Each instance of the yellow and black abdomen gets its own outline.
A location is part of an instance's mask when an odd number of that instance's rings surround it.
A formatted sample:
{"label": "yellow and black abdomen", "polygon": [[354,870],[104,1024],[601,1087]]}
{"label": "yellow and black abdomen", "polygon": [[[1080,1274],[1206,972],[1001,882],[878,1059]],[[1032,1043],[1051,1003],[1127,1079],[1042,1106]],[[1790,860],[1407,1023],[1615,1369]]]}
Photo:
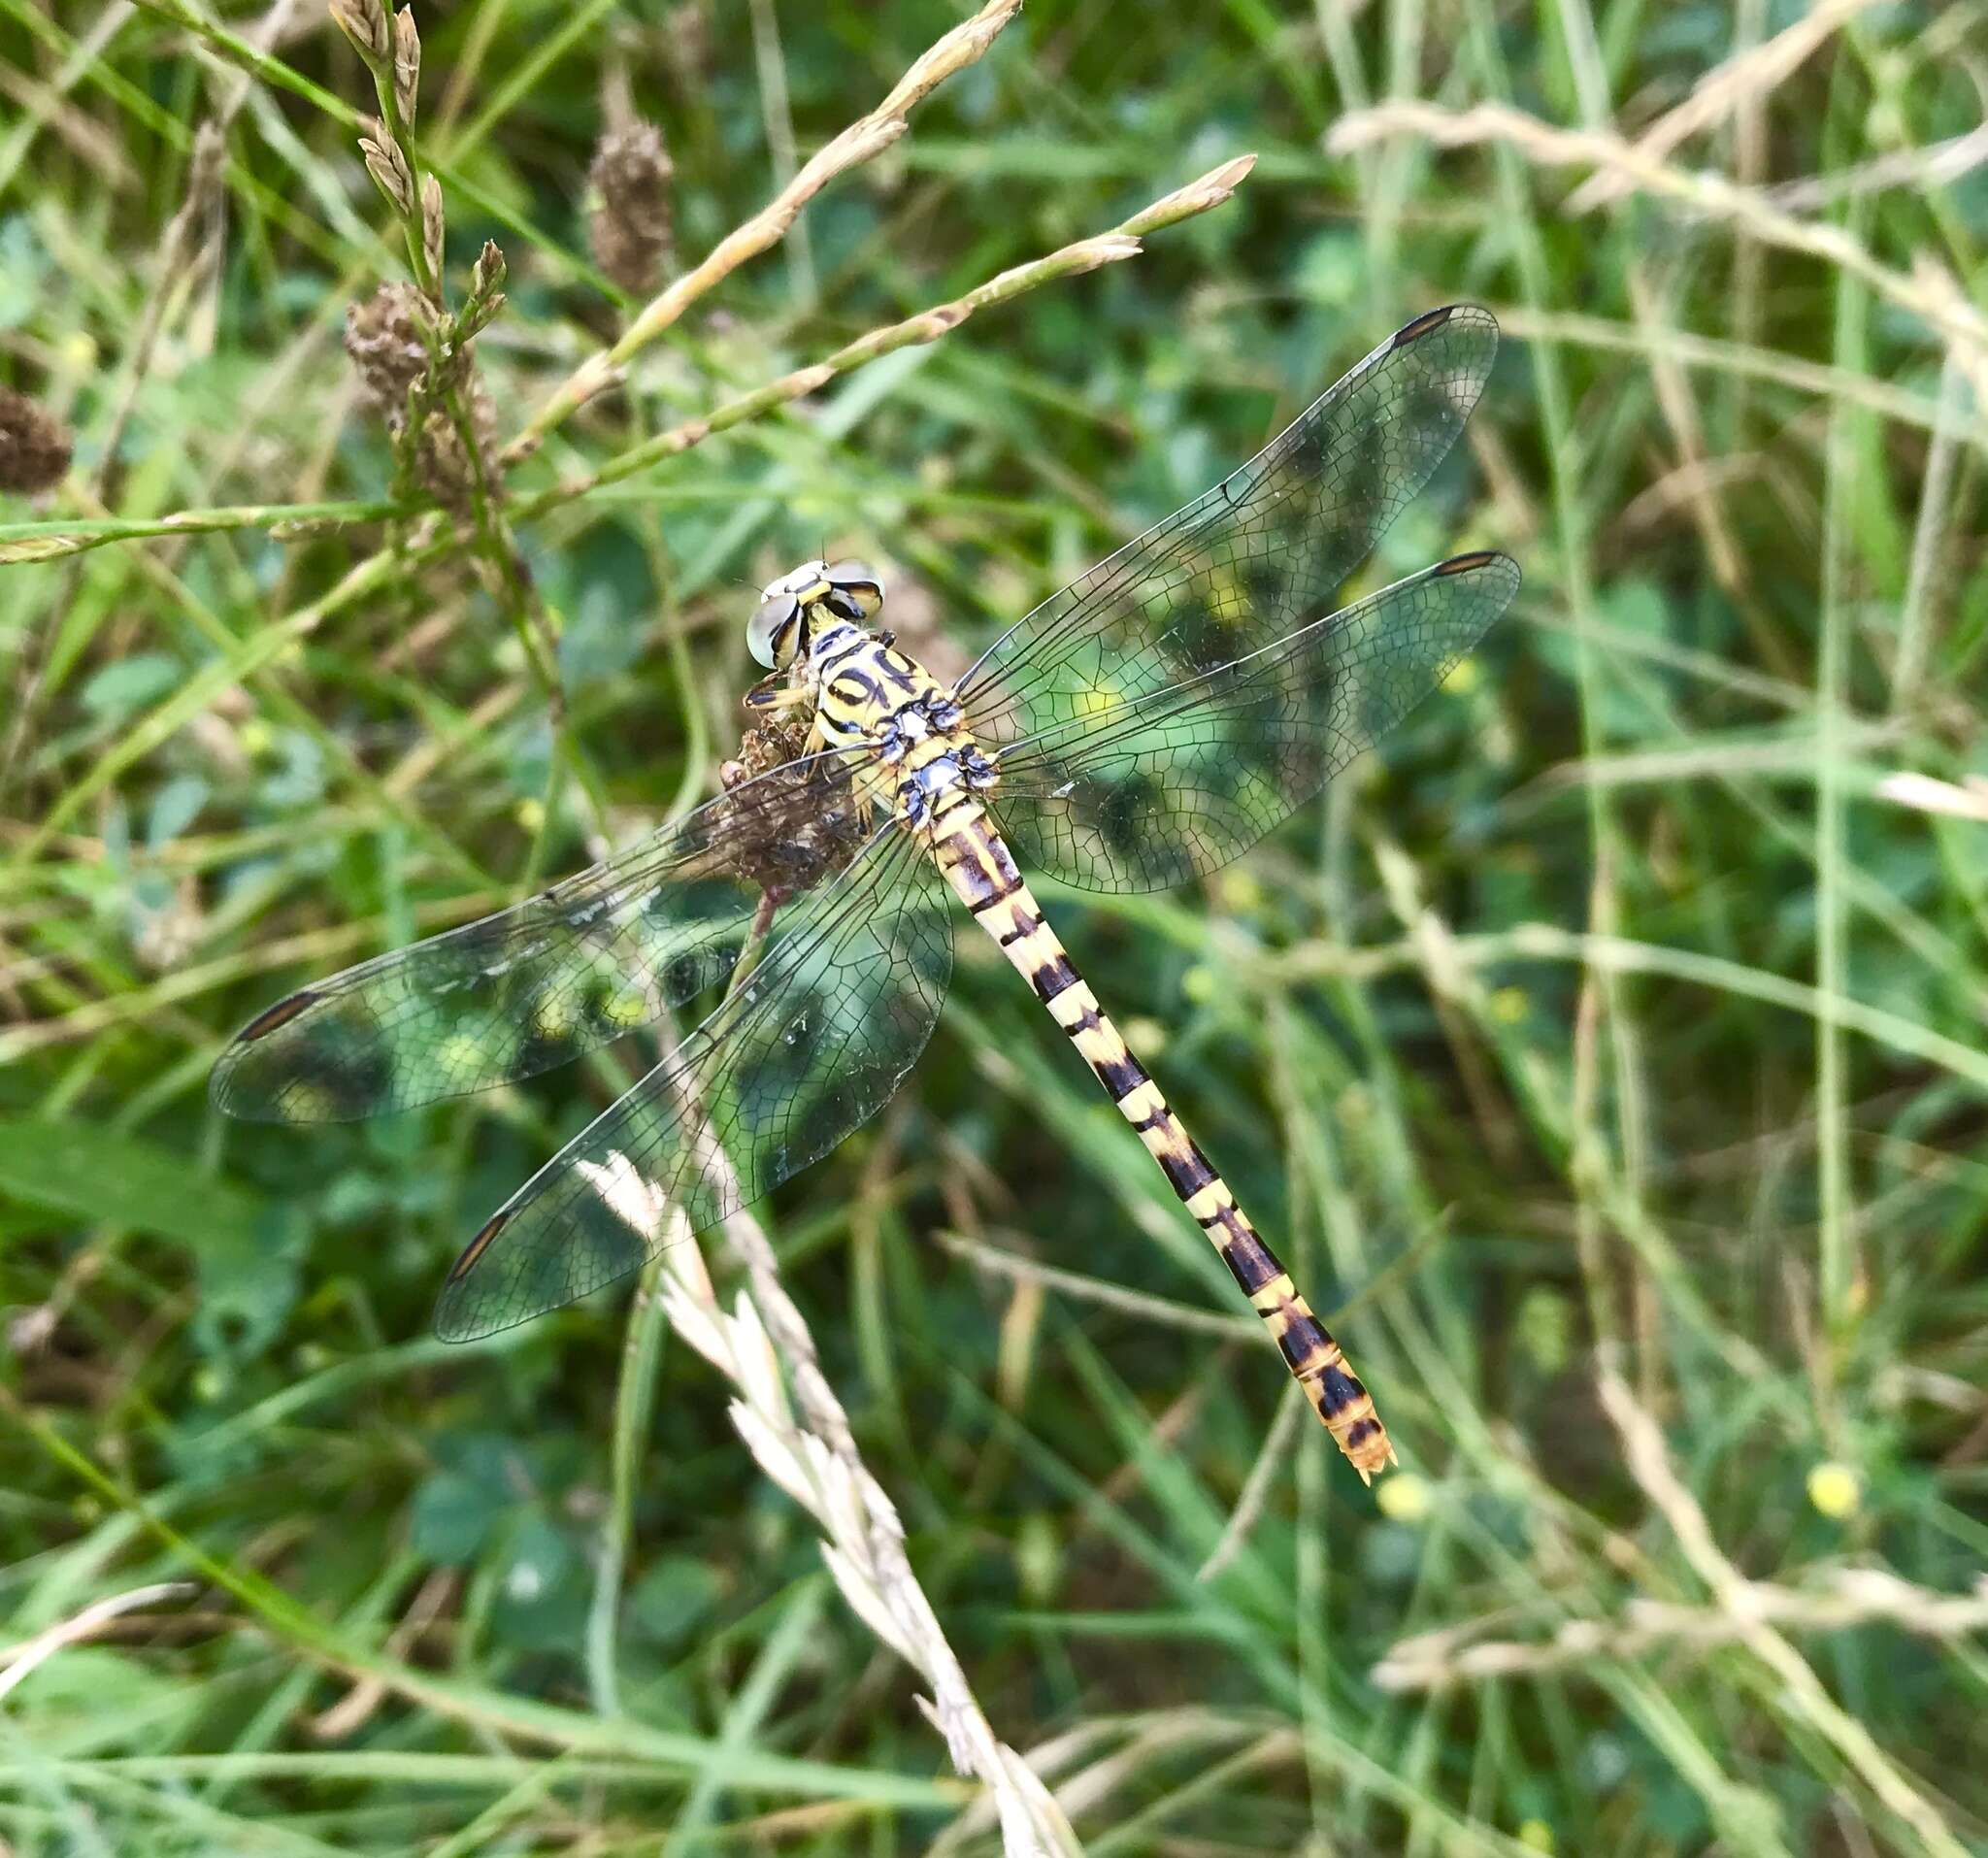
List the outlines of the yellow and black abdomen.
{"label": "yellow and black abdomen", "polygon": [[1372,1399],[1276,1255],[1251,1225],[1226,1183],[1190,1138],[1075,968],[1054,931],[1048,926],[1004,842],[977,807],[962,808],[933,830],[933,851],[950,886],[1032,986],[1164,1172],[1174,1191],[1212,1243],[1272,1335],[1319,1417],[1365,1480],[1394,1461],[1394,1452]]}

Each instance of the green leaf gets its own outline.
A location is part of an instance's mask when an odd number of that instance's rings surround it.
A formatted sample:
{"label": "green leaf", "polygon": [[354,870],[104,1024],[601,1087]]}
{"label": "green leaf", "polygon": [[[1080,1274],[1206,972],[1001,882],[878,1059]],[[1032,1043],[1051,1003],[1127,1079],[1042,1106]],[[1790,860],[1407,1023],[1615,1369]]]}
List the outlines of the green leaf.
{"label": "green leaf", "polygon": [[413,1505],[412,1541],[414,1550],[430,1562],[447,1565],[463,1565],[475,1558],[496,1522],[515,1506],[515,1494],[500,1483],[458,1470],[443,1470],[426,1478],[417,1492]]}
{"label": "green leaf", "polygon": [[88,1222],[149,1232],[182,1242],[197,1253],[243,1250],[254,1244],[267,1206],[259,1195],[234,1181],[217,1178],[191,1159],[143,1140],[111,1133],[96,1125],[56,1121],[0,1119],[0,1191],[28,1203],[67,1212]]}
{"label": "green leaf", "polygon": [[153,800],[147,827],[147,844],[151,850],[157,851],[182,835],[197,816],[209,797],[208,783],[198,776],[176,776],[162,786]]}
{"label": "green leaf", "polygon": [[724,1583],[719,1572],[704,1561],[687,1556],[674,1555],[662,1558],[645,1574],[630,1595],[630,1628],[651,1642],[668,1646],[679,1642],[707,1615],[721,1594]]}
{"label": "green leaf", "polygon": [[270,1207],[248,1234],[216,1236],[199,1247],[199,1302],[193,1324],[195,1338],[205,1353],[240,1362],[254,1358],[276,1340],[295,1304],[300,1290],[299,1263],[308,1244],[308,1225],[295,1208]]}
{"label": "green leaf", "polygon": [[82,705],[99,718],[115,718],[128,714],[170,690],[185,675],[179,662],[161,653],[142,653],[113,661],[91,676],[81,692]]}
{"label": "green leaf", "polygon": [[521,1519],[509,1544],[491,1614],[493,1635],[514,1647],[538,1651],[569,1650],[578,1644],[584,1627],[588,1595],[585,1564],[558,1525],[543,1513],[529,1512]]}

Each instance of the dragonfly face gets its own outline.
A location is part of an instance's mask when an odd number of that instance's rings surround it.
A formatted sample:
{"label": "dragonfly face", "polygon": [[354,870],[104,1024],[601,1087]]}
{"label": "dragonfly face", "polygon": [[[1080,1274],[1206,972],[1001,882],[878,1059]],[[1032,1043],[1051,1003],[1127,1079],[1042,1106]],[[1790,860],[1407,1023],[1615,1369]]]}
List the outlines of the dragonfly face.
{"label": "dragonfly face", "polygon": [[1324,1422],[1364,1476],[1391,1457],[1370,1397],[1072,965],[1027,885],[1029,868],[1092,891],[1151,891],[1203,876],[1247,850],[1433,689],[1514,595],[1517,566],[1491,550],[1456,555],[1339,608],[1342,586],[1452,447],[1490,372],[1498,332],[1487,313],[1458,304],[1415,316],[1256,455],[1007,628],[955,683],[944,683],[869,624],[884,599],[880,578],[862,564],[812,559],[766,586],[746,630],[753,656],[773,674],[746,701],[771,716],[723,794],[647,840],[500,913],[308,987],[252,1019],[215,1066],[214,1101],[234,1115],[305,1123],[405,1110],[542,1074],[723,989],[723,1000],[669,1045],[648,1077],[570,1142],[471,1240],[444,1289],[436,1326],[451,1340],[485,1335],[581,1296],[763,1194],[834,1146],[887,1103],[929,1035],[949,977],[955,902],[999,945],[1082,1056],[1235,1277]]}
{"label": "dragonfly face", "polygon": [[747,643],[755,661],[770,669],[784,670],[808,654],[812,632],[828,618],[856,623],[876,614],[884,599],[880,578],[860,563],[816,560],[805,563],[767,585],[747,628]]}

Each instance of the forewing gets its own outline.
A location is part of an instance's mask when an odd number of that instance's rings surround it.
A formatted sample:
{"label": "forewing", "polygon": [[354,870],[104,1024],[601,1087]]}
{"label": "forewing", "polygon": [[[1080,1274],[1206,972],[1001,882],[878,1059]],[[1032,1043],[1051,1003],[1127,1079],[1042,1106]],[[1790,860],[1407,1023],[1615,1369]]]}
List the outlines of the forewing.
{"label": "forewing", "polygon": [[774,768],[715,799],[637,846],[496,914],[355,967],[280,1002],[240,1032],[216,1063],[210,1089],[216,1106],[239,1118],[290,1122],[344,1121],[462,1095],[547,1072],[646,1023],[728,976],[763,889],[771,883],[801,891],[831,877],[868,836],[850,790],[860,758],[839,753],[812,756]]}
{"label": "forewing", "polygon": [[1331,612],[1339,587],[1447,453],[1480,395],[1497,348],[1497,322],[1481,308],[1454,306],[1420,315],[1363,360],[1264,450],[1200,498],[1145,532],[1007,630],[961,680],[958,692],[975,730],[989,747],[1093,718],[1260,650]]}
{"label": "forewing", "polygon": [[1516,564],[1500,553],[1474,553],[1429,568],[1249,656],[1135,700],[1090,721],[1061,725],[1017,745],[1004,758],[994,811],[1019,860],[1076,886],[1099,891],[1140,891],[1165,887],[1220,866],[1244,851],[1397,721],[1440,681],[1508,604],[1521,581]]}
{"label": "forewing", "polygon": [[514,1325],[637,1269],[672,1236],[671,1209],[680,1209],[693,1231],[712,1225],[828,1151],[888,1101],[928,1039],[951,970],[951,925],[944,884],[921,845],[888,825],[841,879],[776,915],[777,940],[746,984],[683,1040],[677,1051],[565,1147],[507,1203],[467,1247],[450,1274],[437,1309],[437,1330],[447,1340],[468,1340]]}

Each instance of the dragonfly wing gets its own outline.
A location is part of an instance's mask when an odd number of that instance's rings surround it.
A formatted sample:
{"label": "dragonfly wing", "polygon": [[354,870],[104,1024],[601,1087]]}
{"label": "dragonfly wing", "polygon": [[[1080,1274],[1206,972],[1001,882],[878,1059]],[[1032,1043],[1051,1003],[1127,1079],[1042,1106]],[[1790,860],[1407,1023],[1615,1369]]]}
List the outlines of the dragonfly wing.
{"label": "dragonfly wing", "polygon": [[804,890],[833,875],[869,836],[850,785],[863,758],[823,753],[779,766],[737,786],[640,844],[504,912],[362,964],[281,1001],[245,1028],[222,1053],[210,1081],[214,1103],[239,1118],[288,1122],[345,1121],[466,1094],[554,1069],[657,1017],[729,976],[764,887]]}
{"label": "dragonfly wing", "polygon": [[513,1326],[640,1268],[676,1231],[671,1209],[699,1231],[755,1199],[836,1145],[889,1100],[922,1048],[938,1013],[952,964],[948,894],[921,845],[893,826],[885,826],[843,878],[776,916],[777,940],[749,979],[636,1087],[579,1135],[509,1201],[475,1238],[454,1266],[437,1307],[436,1330],[447,1340],[468,1340]]}
{"label": "dragonfly wing", "polygon": [[1145,695],[1088,721],[1065,724],[1016,745],[1003,755],[994,810],[1018,858],[1078,887],[1103,891],[1145,891],[1178,883],[1238,857],[1395,723],[1441,680],[1509,603],[1521,580],[1517,565],[1503,554],[1461,555],[1417,574],[1240,660]]}
{"label": "dragonfly wing", "polygon": [[1256,652],[1330,613],[1338,589],[1447,453],[1476,402],[1496,355],[1496,319],[1474,306],[1453,306],[1420,315],[1358,364],[1264,450],[1200,498],[1142,535],[1009,628],[963,677],[957,690],[976,733],[990,747],[1110,714],[1113,709]]}

